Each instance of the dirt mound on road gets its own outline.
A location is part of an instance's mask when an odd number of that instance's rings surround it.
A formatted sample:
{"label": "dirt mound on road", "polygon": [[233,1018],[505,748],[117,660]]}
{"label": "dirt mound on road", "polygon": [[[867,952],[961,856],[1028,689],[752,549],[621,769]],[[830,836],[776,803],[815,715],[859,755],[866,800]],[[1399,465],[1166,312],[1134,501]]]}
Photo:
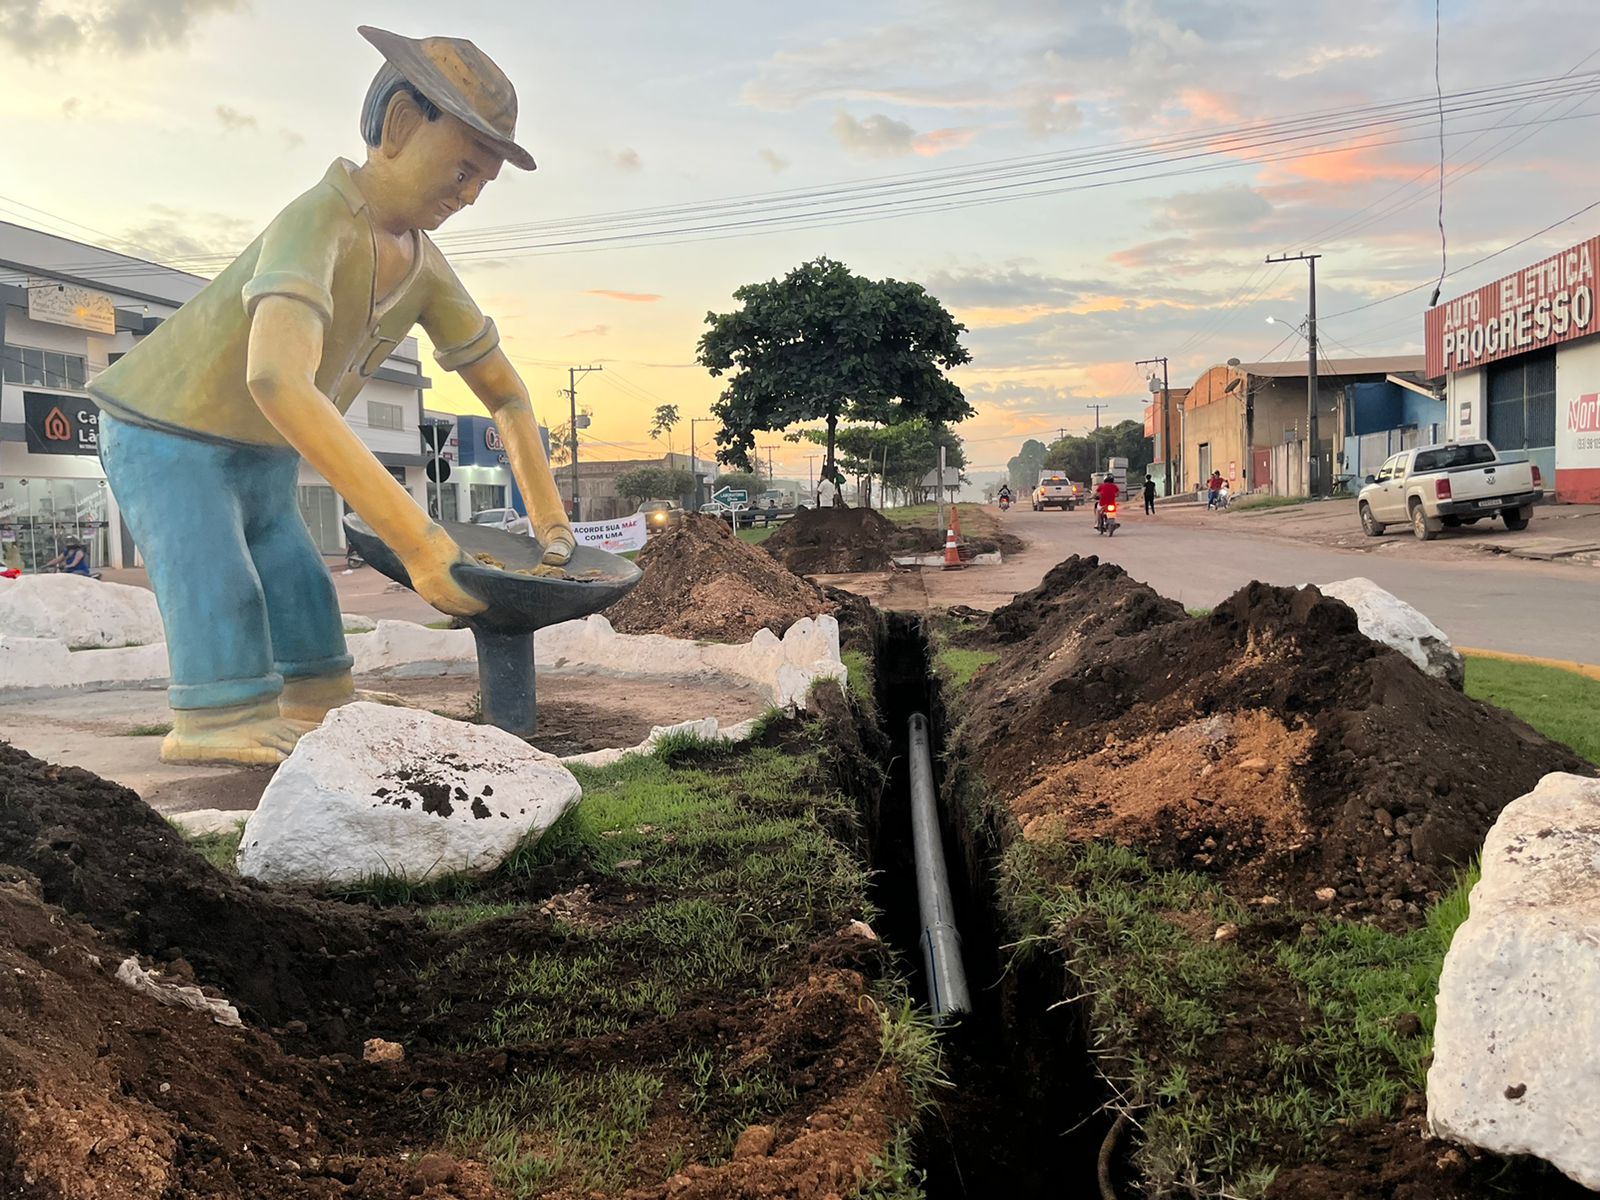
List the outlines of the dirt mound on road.
{"label": "dirt mound on road", "polygon": [[618,631],[628,633],[658,633],[673,637],[731,642],[746,641],[762,628],[781,634],[800,618],[831,612],[835,605],[813,584],[798,577],[768,555],[738,539],[723,521],[700,514],[686,514],[684,521],[651,538],[638,559],[645,576],[636,589],[604,613]]}
{"label": "dirt mound on road", "polygon": [[1063,562],[1034,590],[993,614],[987,634],[1003,655],[962,696],[969,713],[960,752],[1010,804],[1030,837],[1060,830],[1076,838],[1107,837],[1147,852],[1159,866],[1196,869],[1218,875],[1239,895],[1270,894],[1312,904],[1319,888],[1334,887],[1347,910],[1412,915],[1472,857],[1500,809],[1553,770],[1593,774],[1593,767],[1508,714],[1467,698],[1361,634],[1352,610],[1315,590],[1248,585],[1205,618],[1195,619],[1120,571],[1089,556]]}
{"label": "dirt mound on road", "polygon": [[874,509],[821,507],[799,511],[761,545],[764,550],[796,575],[877,571],[890,569],[901,530]]}

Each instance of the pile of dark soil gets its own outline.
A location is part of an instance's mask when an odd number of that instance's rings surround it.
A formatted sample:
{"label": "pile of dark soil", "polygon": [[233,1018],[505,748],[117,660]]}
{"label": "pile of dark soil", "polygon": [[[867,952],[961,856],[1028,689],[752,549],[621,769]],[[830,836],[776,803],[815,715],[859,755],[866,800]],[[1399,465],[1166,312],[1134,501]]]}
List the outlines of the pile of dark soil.
{"label": "pile of dark soil", "polygon": [[[887,969],[881,943],[804,924],[804,898],[774,898],[773,927],[810,933],[770,949],[750,987],[697,989],[671,1013],[650,1010],[615,1032],[584,1032],[588,1012],[563,1013],[574,1032],[494,1041],[475,1035],[530,961],[582,958],[584,933],[696,901],[696,892],[643,885],[571,858],[483,882],[470,899],[515,910],[457,928],[416,904],[384,909],[262,888],[213,869],[132,792],[77,769],[52,767],[0,742],[0,1196],[49,1200],[510,1200],[484,1165],[447,1154],[447,1110],[503,1093],[531,1073],[652,1071],[662,1087],[630,1159],[638,1166],[629,1195],[717,1199],[786,1195],[811,1200],[846,1193],[910,1110],[909,1090],[882,1061],[880,1026],[862,975]],[[127,989],[113,975],[130,954],[175,982],[196,985],[237,1005],[246,1027],[233,1029]],[[727,1164],[717,1131],[737,1125],[753,1101],[737,1085],[746,1069],[766,1087],[777,1142]],[[647,981],[653,963],[621,952],[605,967],[620,993]],[[359,1057],[370,1036],[402,1043],[404,1062],[376,1064]],[[708,1095],[689,1054],[727,1066]],[[558,994],[541,1001],[541,1010],[562,1012]]]}
{"label": "pile of dark soil", "polygon": [[795,575],[880,571],[889,569],[902,530],[874,509],[823,506],[798,512],[761,545],[763,549]]}
{"label": "pile of dark soil", "polygon": [[703,514],[687,514],[684,521],[653,537],[638,557],[645,576],[634,591],[604,613],[618,631],[629,633],[658,633],[673,637],[731,642],[746,641],[762,628],[780,634],[800,618],[833,611],[834,604],[817,588],[754,547],[738,539],[724,522]]}
{"label": "pile of dark soil", "polygon": [[1216,875],[1239,897],[1268,895],[1313,906],[1318,890],[1333,888],[1343,909],[1414,918],[1472,857],[1499,811],[1550,771],[1592,772],[1592,766],[1508,714],[1468,698],[1360,633],[1353,611],[1310,587],[1287,589],[1252,583],[1199,620],[1114,567],[1088,556],[1062,562],[1039,586],[993,614],[986,635],[1003,654],[962,696],[969,714],[960,740],[963,755],[1010,805],[1028,836],[1063,831],[1075,838],[1105,837],[1141,849],[1157,866],[1189,868]]}

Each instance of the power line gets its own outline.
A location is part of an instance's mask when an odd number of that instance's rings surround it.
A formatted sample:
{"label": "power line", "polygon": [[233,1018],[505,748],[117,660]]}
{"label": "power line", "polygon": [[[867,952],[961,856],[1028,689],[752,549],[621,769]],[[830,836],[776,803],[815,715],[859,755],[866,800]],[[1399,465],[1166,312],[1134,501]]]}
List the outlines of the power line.
{"label": "power line", "polygon": [[[1562,218],[1532,233],[1452,271],[1440,278],[1454,277],[1539,237],[1600,207],[1599,199]],[[1420,291],[1429,286],[1431,280],[1380,299],[1371,301],[1324,316],[1324,320],[1332,319],[1378,306]]]}
{"label": "power line", "polygon": [[[1109,148],[893,177],[886,182],[766,194],[723,201],[616,213],[442,235],[439,242],[458,248],[456,257],[507,256],[631,243],[674,244],[732,230],[744,237],[768,227],[804,228],[934,212],[1184,174],[1254,165],[1327,153],[1327,145],[1283,150],[1274,148],[1317,139],[1341,139],[1350,133],[1413,124],[1427,116],[1414,100],[1334,110],[1279,121],[1113,145]],[[1471,90],[1448,97],[1454,112],[1485,111],[1555,95],[1593,94],[1600,89],[1600,75],[1592,73]],[[1418,140],[1404,137],[1338,146],[1346,150]],[[228,255],[172,260],[194,264],[229,262]],[[1220,157],[1230,158],[1221,164],[1179,166]],[[1128,174],[1160,167],[1177,167],[1144,174]],[[1232,157],[1263,150],[1271,152],[1253,157]],[[121,268],[126,271],[145,270],[142,264]],[[537,240],[505,241],[532,234]]]}

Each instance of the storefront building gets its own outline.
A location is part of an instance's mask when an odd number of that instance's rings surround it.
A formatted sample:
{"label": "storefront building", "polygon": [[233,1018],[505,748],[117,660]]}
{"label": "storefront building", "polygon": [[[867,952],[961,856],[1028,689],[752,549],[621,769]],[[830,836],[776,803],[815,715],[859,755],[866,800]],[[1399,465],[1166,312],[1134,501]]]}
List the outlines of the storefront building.
{"label": "storefront building", "polygon": [[1600,315],[1596,311],[1596,263],[1600,256],[1600,235],[1432,309],[1424,317],[1428,377],[1445,382],[1450,436],[1455,440],[1485,438],[1505,455],[1527,458],[1540,468],[1548,494],[1563,502],[1600,503]]}
{"label": "storefront building", "polygon": [[[94,568],[137,565],[137,549],[124,526],[97,459],[99,411],[86,389],[96,374],[129,350],[207,283],[204,278],[18,225],[0,222],[0,541],[16,548],[26,570],[37,570],[72,540],[87,545]],[[423,457],[418,426],[428,379],[422,375],[417,343],[408,337],[379,370],[348,412],[349,424],[420,504],[424,499]],[[327,481],[302,464],[299,492],[300,508],[320,548],[329,554],[343,553],[342,504]]]}
{"label": "storefront building", "polygon": [[486,415],[446,413],[429,410],[424,414],[427,420],[450,423],[451,431],[442,448],[440,457],[449,464],[448,475],[442,483],[427,482],[426,502],[430,512],[443,521],[469,521],[475,514],[491,509],[510,507],[523,508],[498,431],[492,419]]}

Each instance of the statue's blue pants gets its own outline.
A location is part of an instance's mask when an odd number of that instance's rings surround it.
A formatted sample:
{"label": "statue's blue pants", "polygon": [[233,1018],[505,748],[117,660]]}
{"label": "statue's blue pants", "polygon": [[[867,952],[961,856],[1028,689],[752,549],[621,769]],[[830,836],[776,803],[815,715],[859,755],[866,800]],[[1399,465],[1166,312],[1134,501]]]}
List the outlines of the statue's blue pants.
{"label": "statue's blue pants", "polygon": [[344,672],[351,667],[333,582],[298,509],[296,486],[300,459],[293,450],[211,442],[129,423],[102,411],[99,438],[101,460],[124,521],[141,549],[166,630],[172,682],[168,698],[173,709],[205,709],[259,702],[279,695],[285,680]]}

